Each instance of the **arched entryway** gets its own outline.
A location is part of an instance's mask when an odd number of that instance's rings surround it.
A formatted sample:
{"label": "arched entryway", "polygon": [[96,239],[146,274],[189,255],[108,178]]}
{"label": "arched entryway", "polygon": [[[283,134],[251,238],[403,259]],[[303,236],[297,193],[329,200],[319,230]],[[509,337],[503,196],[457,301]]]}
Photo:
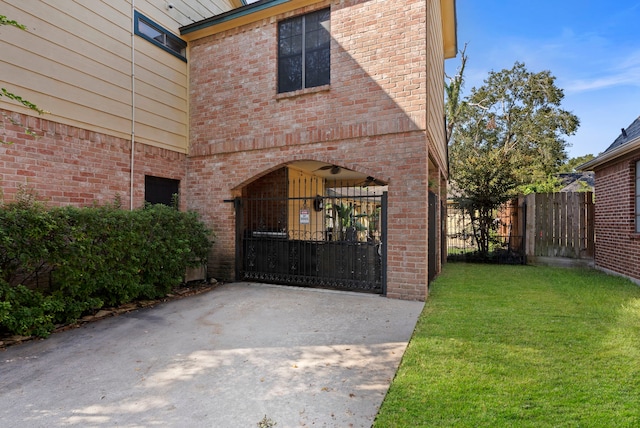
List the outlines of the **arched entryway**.
{"label": "arched entryway", "polygon": [[368,292],[384,294],[386,271],[385,249],[386,229],[386,183],[375,178],[337,165],[313,161],[299,161],[284,166],[251,182],[242,189],[242,196],[236,199],[236,279],[243,280]]}

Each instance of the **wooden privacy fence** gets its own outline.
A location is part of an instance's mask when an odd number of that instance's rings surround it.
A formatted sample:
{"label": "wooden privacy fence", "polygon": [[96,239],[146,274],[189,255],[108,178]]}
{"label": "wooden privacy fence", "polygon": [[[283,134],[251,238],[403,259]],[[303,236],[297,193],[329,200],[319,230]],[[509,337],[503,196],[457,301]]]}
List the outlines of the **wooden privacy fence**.
{"label": "wooden privacy fence", "polygon": [[519,205],[524,204],[526,208],[526,225],[527,247],[526,252],[528,256],[549,257],[562,257],[578,259],[593,258],[594,254],[594,205],[592,192],[559,192],[555,193],[548,193],[532,194],[519,198]]}
{"label": "wooden privacy fence", "polygon": [[[492,236],[492,260],[501,263],[523,262],[536,263],[536,257],[558,257],[574,259],[593,259],[595,243],[594,232],[594,205],[592,192],[559,192],[557,193],[545,193],[522,196],[503,205],[495,214],[495,229]],[[450,202],[448,207],[447,238],[448,260],[467,260],[469,255],[478,250],[473,228],[469,216],[454,203]]]}

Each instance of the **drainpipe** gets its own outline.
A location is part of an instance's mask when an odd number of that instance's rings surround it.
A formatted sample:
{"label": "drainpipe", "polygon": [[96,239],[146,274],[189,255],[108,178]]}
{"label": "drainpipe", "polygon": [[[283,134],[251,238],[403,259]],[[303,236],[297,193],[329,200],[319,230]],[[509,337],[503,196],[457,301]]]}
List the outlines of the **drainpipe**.
{"label": "drainpipe", "polygon": [[135,149],[135,72],[135,0],[131,0],[131,143],[130,166],[130,210],[133,210],[134,206],[134,171]]}

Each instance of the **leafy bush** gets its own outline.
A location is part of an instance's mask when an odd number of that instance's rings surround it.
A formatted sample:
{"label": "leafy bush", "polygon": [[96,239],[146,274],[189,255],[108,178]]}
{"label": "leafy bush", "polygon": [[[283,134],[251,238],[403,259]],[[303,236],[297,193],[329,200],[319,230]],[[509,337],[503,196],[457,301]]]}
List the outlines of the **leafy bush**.
{"label": "leafy bush", "polygon": [[192,212],[183,213],[164,205],[148,206],[140,212],[142,218],[139,224],[145,225],[145,229],[138,234],[144,238],[137,255],[141,262],[141,283],[154,290],[157,294],[162,295],[169,291],[172,287],[181,283],[187,267],[195,267],[200,265],[207,257],[210,246],[209,233],[202,222],[200,222],[196,213]]}
{"label": "leafy bush", "polygon": [[136,299],[141,295],[138,275],[140,268],[139,260],[136,255],[136,251],[142,238],[139,231],[141,227],[135,223],[136,212],[128,212],[112,206],[102,206],[81,209],[70,207],[59,209],[58,214],[68,226],[68,243],[64,250],[65,254],[53,273],[53,283],[60,294],[82,301],[87,301],[92,298],[97,299],[107,305],[116,305]]}
{"label": "leafy bush", "polygon": [[[161,297],[183,281],[187,266],[197,266],[206,260],[210,246],[210,233],[193,212],[184,213],[163,205],[146,206],[140,210],[128,211],[120,209],[119,204],[81,208],[69,207],[49,209],[32,201],[22,201],[0,207],[0,331],[5,330],[13,334],[46,336],[56,324],[72,322],[88,311],[98,309],[106,305],[119,305],[136,299]],[[47,277],[46,287],[32,280],[43,276]]]}
{"label": "leafy bush", "polygon": [[48,268],[46,263],[50,262],[63,243],[63,239],[59,233],[59,227],[51,213],[40,204],[21,200],[15,203],[3,207],[0,211],[0,278],[12,286],[27,282],[35,278]]}
{"label": "leafy bush", "polygon": [[39,292],[31,290],[24,286],[20,285],[14,287],[10,286],[4,281],[0,281],[0,326],[4,326],[11,333],[25,336],[36,335],[34,336],[46,337],[53,330],[56,317],[56,314],[64,310],[64,304],[54,296],[45,296]]}

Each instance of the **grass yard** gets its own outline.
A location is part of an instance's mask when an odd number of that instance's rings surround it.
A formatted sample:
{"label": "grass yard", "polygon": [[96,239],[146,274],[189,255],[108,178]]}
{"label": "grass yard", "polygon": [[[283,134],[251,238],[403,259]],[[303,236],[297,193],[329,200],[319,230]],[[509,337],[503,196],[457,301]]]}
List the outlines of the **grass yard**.
{"label": "grass yard", "polygon": [[640,287],[624,279],[589,270],[525,266],[506,266],[450,263],[432,286],[430,295],[399,369],[376,419],[375,427],[640,427]]}

